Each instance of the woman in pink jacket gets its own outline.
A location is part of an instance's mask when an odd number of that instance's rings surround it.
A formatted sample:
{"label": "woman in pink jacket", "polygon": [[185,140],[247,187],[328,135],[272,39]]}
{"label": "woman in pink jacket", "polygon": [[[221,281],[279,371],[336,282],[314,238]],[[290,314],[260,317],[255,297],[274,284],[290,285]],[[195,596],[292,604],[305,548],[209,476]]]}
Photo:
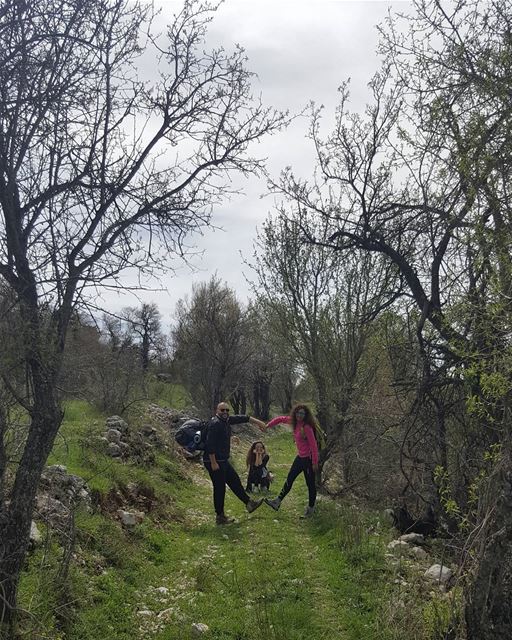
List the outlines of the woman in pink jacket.
{"label": "woman in pink jacket", "polygon": [[315,474],[318,468],[318,448],[314,430],[319,428],[309,407],[304,404],[298,404],[292,408],[290,415],[286,416],[278,416],[267,423],[266,428],[283,423],[291,424],[293,428],[293,434],[297,449],[297,455],[291,466],[286,480],[278,496],[271,500],[265,499],[266,503],[275,510],[278,510],[284,497],[288,494],[296,478],[303,472],[308,489],[309,499],[304,515],[306,518],[314,512],[316,497]]}

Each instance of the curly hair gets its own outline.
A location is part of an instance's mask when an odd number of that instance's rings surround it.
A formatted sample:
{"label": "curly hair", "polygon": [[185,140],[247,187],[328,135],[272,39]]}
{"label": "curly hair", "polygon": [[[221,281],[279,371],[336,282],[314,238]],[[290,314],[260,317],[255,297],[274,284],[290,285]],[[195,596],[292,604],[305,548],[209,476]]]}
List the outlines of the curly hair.
{"label": "curly hair", "polygon": [[307,405],[303,403],[298,403],[292,407],[289,415],[290,417],[290,424],[295,432],[297,425],[296,411],[300,410],[304,410],[305,414],[302,426],[301,427],[301,434],[303,438],[305,438],[304,425],[307,424],[312,427],[314,431],[318,431],[319,427],[318,423],[312,412],[311,408]]}
{"label": "curly hair", "polygon": [[263,455],[267,454],[266,453],[266,449],[265,444],[261,441],[257,441],[253,442],[247,454],[246,459],[246,464],[248,468],[252,467],[255,464],[256,456],[254,452],[254,449],[257,444],[261,444],[263,448]]}

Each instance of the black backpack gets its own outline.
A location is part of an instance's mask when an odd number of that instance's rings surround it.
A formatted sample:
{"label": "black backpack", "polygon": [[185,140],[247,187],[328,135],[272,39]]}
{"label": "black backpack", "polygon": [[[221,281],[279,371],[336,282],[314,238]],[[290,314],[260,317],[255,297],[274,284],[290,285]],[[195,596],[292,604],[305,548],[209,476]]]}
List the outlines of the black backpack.
{"label": "black backpack", "polygon": [[175,439],[178,444],[190,452],[205,450],[208,422],[196,418],[192,418],[185,421],[178,429],[175,434]]}

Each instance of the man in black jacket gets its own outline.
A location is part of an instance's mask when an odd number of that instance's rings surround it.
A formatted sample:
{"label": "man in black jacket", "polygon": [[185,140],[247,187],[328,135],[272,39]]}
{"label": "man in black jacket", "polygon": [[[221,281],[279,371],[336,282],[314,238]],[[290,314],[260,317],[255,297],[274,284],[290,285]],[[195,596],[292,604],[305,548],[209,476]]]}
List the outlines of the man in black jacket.
{"label": "man in black jacket", "polygon": [[217,407],[215,416],[209,421],[208,426],[205,451],[203,461],[212,481],[213,487],[213,499],[216,516],[216,524],[221,525],[233,522],[234,518],[228,518],[224,512],[226,484],[233,492],[246,506],[247,511],[251,513],[261,505],[262,500],[255,501],[251,499],[244,489],[238,474],[229,461],[231,438],[231,425],[248,422],[262,428],[263,423],[252,417],[245,415],[229,415],[230,409],[226,402],[220,402]]}

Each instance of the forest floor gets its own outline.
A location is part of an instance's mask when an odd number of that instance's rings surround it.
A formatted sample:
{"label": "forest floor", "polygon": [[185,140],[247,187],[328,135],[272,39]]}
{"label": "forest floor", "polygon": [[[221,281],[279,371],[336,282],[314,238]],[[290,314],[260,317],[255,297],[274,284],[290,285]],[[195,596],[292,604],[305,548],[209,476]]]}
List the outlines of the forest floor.
{"label": "forest floor", "polygon": [[[308,499],[304,479],[299,477],[277,513],[264,504],[251,515],[228,489],[225,511],[236,519],[231,525],[215,526],[210,479],[201,463],[174,455],[158,455],[155,464],[147,468],[105,459],[92,449],[78,416],[71,419],[49,462],[67,465],[68,471],[84,476],[94,491],[103,495],[103,513],[78,512],[75,517],[75,538],[70,568],[62,582],[63,542],[47,532],[46,544],[32,553],[20,590],[20,599],[27,614],[25,637],[78,640],[186,640],[197,637],[215,640],[363,640],[419,640],[429,637],[439,615],[437,606],[428,610],[420,603],[415,607],[401,597],[400,584],[405,572],[386,557],[386,545],[393,536],[376,514],[320,496],[314,516],[300,519]],[[125,529],[108,509],[107,497],[134,482],[150,487],[159,504],[133,529]],[[283,431],[264,435],[275,480],[270,495],[277,495],[295,454],[292,434]],[[244,460],[250,439],[242,437],[233,448],[233,460],[244,480]]]}

